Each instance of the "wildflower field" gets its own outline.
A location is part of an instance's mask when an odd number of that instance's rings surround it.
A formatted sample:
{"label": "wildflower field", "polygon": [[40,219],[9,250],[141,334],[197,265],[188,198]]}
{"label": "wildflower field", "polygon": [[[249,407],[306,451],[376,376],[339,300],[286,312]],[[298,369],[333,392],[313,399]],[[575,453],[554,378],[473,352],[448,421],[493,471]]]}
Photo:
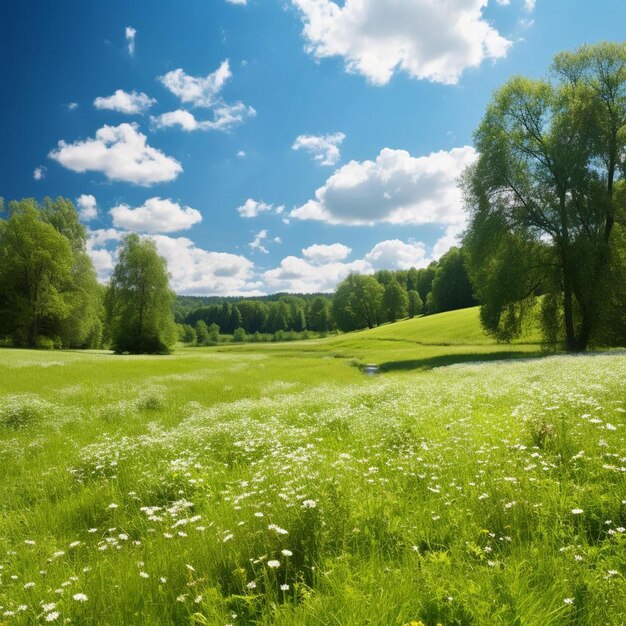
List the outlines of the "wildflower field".
{"label": "wildflower field", "polygon": [[[304,343],[180,349],[168,357],[115,356],[102,352],[0,351],[0,624],[65,623],[102,626],[124,624],[279,625],[532,624],[620,625],[626,623],[626,357],[621,353],[541,357],[537,344],[496,345],[479,333],[475,309],[405,322],[365,332]],[[381,365],[382,374],[367,378],[357,365],[372,361]]]}

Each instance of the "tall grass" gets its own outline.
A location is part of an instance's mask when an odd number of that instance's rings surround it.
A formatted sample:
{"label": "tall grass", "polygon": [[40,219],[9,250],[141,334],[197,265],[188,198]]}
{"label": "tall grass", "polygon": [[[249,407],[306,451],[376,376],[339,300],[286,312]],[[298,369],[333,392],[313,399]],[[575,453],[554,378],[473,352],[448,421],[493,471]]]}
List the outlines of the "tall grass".
{"label": "tall grass", "polygon": [[149,624],[403,625],[408,624],[626,624],[626,396],[626,358],[621,354],[462,365],[366,378],[356,369],[322,351],[299,354],[294,348],[281,359],[272,351],[241,352],[185,351],[168,358],[115,357],[99,354],[48,354],[0,351],[1,384],[14,390],[0,396],[0,595],[0,623]]}

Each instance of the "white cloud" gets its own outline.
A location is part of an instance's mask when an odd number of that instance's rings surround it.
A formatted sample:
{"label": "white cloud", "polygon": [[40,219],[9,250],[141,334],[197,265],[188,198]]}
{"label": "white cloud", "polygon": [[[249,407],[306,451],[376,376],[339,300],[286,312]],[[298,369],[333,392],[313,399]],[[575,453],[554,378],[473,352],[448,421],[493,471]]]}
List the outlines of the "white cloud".
{"label": "white cloud", "polygon": [[97,131],[95,138],[69,144],[61,140],[58,145],[58,149],[50,152],[48,156],[70,170],[81,173],[88,171],[100,171],[110,180],[129,182],[146,186],[160,182],[167,182],[175,179],[182,170],[181,163],[158,150],[146,144],[146,136],[139,132],[136,124],[123,123],[118,126],[104,126]]}
{"label": "white cloud", "polygon": [[117,256],[116,250],[112,250],[106,247],[112,242],[118,243],[124,234],[119,231],[111,228],[107,229],[87,230],[88,237],[87,242],[87,251],[92,260],[100,282],[106,282],[114,268]]}
{"label": "white cloud", "polygon": [[188,229],[203,220],[200,211],[187,206],[182,206],[178,203],[171,200],[158,197],[153,197],[146,200],[143,205],[133,208],[125,204],[120,204],[112,208],[109,212],[115,227],[145,233],[170,233]]}
{"label": "white cloud", "polygon": [[257,201],[249,197],[245,202],[245,203],[236,209],[241,217],[249,218],[257,217],[261,213],[274,211],[277,215],[283,212],[284,207],[279,207],[275,209],[273,204],[268,204],[262,201]]}
{"label": "white cloud", "polygon": [[112,110],[131,115],[143,113],[156,103],[156,100],[150,97],[146,93],[133,91],[128,93],[121,89],[117,89],[113,95],[106,97],[96,97],[93,103],[96,109]]}
{"label": "white cloud", "polygon": [[281,261],[279,267],[265,271],[261,276],[263,284],[268,292],[294,292],[298,293],[313,292],[332,292],[337,284],[352,272],[365,273],[371,272],[371,267],[366,261],[360,260],[349,263],[334,262],[322,264],[315,264],[306,259],[293,256],[288,256]]}
{"label": "white cloud", "polygon": [[224,132],[228,132],[248,118],[256,115],[256,111],[240,102],[231,105],[223,104],[215,107],[213,110],[214,120],[198,121],[193,114],[186,110],[180,109],[162,114],[151,118],[152,123],[158,128],[165,128],[177,126],[186,131],[205,130],[215,130]]}
{"label": "white cloud", "polygon": [[267,248],[263,245],[263,241],[267,239],[268,234],[267,230],[263,229],[256,234],[253,241],[248,244],[248,245],[252,250],[267,254],[269,252]]}
{"label": "white cloud", "polygon": [[291,292],[330,292],[351,273],[370,274],[380,269],[402,269],[426,267],[432,259],[426,257],[426,246],[420,242],[404,242],[396,239],[378,242],[363,258],[352,261],[345,261],[352,249],[342,244],[323,245],[316,244],[302,250],[304,258],[289,256],[283,259],[278,267],[263,272],[261,276],[265,290],[270,293],[278,291]]}
{"label": "white cloud", "polygon": [[205,77],[196,77],[186,74],[182,68],[171,71],[159,78],[163,85],[175,95],[184,103],[199,107],[211,107],[215,105],[219,93],[228,79],[232,76],[228,60],[224,60],[216,71]]}
{"label": "white cloud", "polygon": [[425,265],[426,255],[426,250],[424,244],[420,242],[412,242],[406,243],[397,239],[380,242],[365,256],[365,260],[370,263],[374,269],[386,269],[401,270],[408,269],[412,267],[421,267]]}
{"label": "white cloud", "polygon": [[[159,254],[165,258],[171,279],[169,283],[175,292],[181,294],[212,295],[242,295],[251,296],[262,295],[261,284],[254,278],[254,264],[244,256],[228,253],[208,251],[199,247],[190,239],[183,237],[172,237],[160,234],[150,236],[156,243]],[[88,230],[87,250],[93,261],[100,280],[105,283],[114,268],[117,257],[117,250],[110,248],[111,244],[117,245],[126,233],[115,229]]]}
{"label": "white cloud", "polygon": [[536,6],[536,0],[525,0],[524,6],[525,10],[529,13],[533,12]]}
{"label": "white cloud", "polygon": [[45,167],[46,166],[40,166],[35,168],[33,172],[33,176],[34,180],[38,181],[44,179],[47,171]]}
{"label": "white cloud", "polygon": [[130,56],[134,56],[135,52],[135,40],[137,31],[134,27],[127,26],[125,29],[125,37],[127,45],[127,49]]}
{"label": "white cloud", "polygon": [[238,151],[236,156],[239,158],[245,158],[247,156],[245,151],[241,150],[239,151]]}
{"label": "white cloud", "polygon": [[247,4],[247,0],[228,0],[226,1],[232,4],[245,6]]}
{"label": "white cloud", "polygon": [[198,247],[190,239],[182,237],[174,238],[163,235],[153,236],[159,252],[167,261],[173,290],[180,294],[260,295],[260,283],[254,281],[254,264],[244,256],[227,253],[208,251]]}
{"label": "white cloud", "polygon": [[331,245],[318,244],[314,244],[306,248],[302,249],[303,256],[309,261],[315,264],[323,264],[340,261],[344,260],[352,251],[352,249],[340,243],[329,244]]}
{"label": "white cloud", "polygon": [[67,106],[68,110],[74,110],[78,109],[79,105],[77,102],[69,102]]}
{"label": "white cloud", "polygon": [[90,194],[81,194],[76,201],[79,211],[79,218],[84,221],[90,221],[97,218],[97,205],[96,198]]}
{"label": "white cloud", "polygon": [[340,56],[344,58],[347,71],[362,74],[371,82],[378,85],[386,84],[398,69],[415,78],[448,84],[455,84],[465,69],[478,66],[487,59],[497,59],[506,56],[511,43],[484,19],[483,11],[489,0],[411,0],[395,1],[390,5],[389,0],[347,0],[341,5],[330,0],[292,0],[293,4],[302,12],[307,50],[317,58]]}
{"label": "white cloud", "polygon": [[414,157],[404,150],[383,149],[374,161],[352,161],[337,170],[328,179],[324,185],[316,190],[314,199],[291,211],[290,218],[319,220],[334,224],[371,225],[378,223],[407,224],[455,224],[464,220],[465,214],[458,179],[464,169],[476,159],[477,153],[473,147],[465,146],[447,151],[439,151],[423,157]]}
{"label": "white cloud", "polygon": [[345,133],[337,133],[319,136],[313,135],[301,135],[297,137],[292,147],[293,150],[299,150],[303,149],[313,155],[314,160],[318,162],[320,165],[333,166],[337,164],[340,158],[340,152],[339,147],[345,138]]}

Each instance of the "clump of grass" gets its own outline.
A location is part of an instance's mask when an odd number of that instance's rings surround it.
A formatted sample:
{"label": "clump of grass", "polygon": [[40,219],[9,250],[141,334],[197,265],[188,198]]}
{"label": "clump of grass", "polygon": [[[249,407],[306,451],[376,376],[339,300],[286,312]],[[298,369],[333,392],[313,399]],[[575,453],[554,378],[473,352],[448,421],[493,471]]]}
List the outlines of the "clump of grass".
{"label": "clump of grass", "polygon": [[56,412],[56,406],[42,399],[34,394],[18,394],[6,396],[0,399],[0,426],[13,429],[22,428],[33,424],[47,417],[48,419],[53,418]]}

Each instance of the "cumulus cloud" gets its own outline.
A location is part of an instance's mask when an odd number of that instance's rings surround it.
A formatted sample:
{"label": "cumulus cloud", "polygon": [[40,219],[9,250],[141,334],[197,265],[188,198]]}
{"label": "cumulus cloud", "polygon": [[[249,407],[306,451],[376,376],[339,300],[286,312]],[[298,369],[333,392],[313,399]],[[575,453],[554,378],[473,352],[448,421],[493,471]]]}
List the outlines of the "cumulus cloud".
{"label": "cumulus cloud", "polygon": [[260,295],[260,284],[254,280],[254,264],[244,256],[227,253],[208,251],[198,247],[193,241],[184,237],[175,238],[162,235],[153,236],[159,252],[167,261],[172,287],[177,293],[184,294],[211,295]]}
{"label": "cumulus cloud", "polygon": [[139,132],[136,124],[123,123],[118,126],[104,126],[97,131],[95,138],[68,144],[64,140],[59,141],[57,149],[50,152],[48,156],[70,170],[81,173],[88,171],[102,172],[109,180],[129,182],[144,186],[174,180],[183,169],[179,162],[147,144],[145,135]]}
{"label": "cumulus cloud", "polygon": [[525,0],[524,6],[525,10],[529,13],[533,12],[536,6],[536,0]]}
{"label": "cumulus cloud", "polygon": [[254,237],[253,241],[248,244],[252,250],[267,254],[269,252],[263,243],[267,238],[268,234],[267,230],[263,229],[257,233]]}
{"label": "cumulus cloud", "polygon": [[353,250],[340,243],[329,245],[316,244],[302,250],[303,257],[289,256],[283,259],[278,267],[263,272],[261,276],[263,284],[268,292],[277,291],[292,292],[330,292],[351,273],[370,274],[380,269],[402,269],[426,267],[431,260],[426,254],[426,246],[420,242],[405,242],[396,239],[379,242],[360,259],[348,261],[347,258]]}
{"label": "cumulus cloud", "polygon": [[314,244],[306,248],[302,249],[303,256],[309,261],[316,264],[324,264],[344,260],[352,251],[352,249],[340,243],[335,243],[330,245],[320,244]]}
{"label": "cumulus cloud", "polygon": [[[156,242],[158,253],[166,259],[172,288],[176,293],[200,295],[242,295],[251,296],[262,295],[261,283],[255,279],[253,262],[243,256],[229,253],[209,251],[199,247],[187,237],[173,237],[162,234],[155,234],[150,237]],[[88,230],[87,250],[93,261],[101,282],[108,280],[117,259],[117,245],[126,233],[113,228],[108,229]]]}
{"label": "cumulus cloud", "polygon": [[72,111],[78,109],[79,105],[77,102],[69,102],[67,106],[68,110]]}
{"label": "cumulus cloud", "polygon": [[315,198],[290,212],[290,217],[305,220],[319,220],[334,224],[371,225],[378,223],[407,224],[447,224],[458,223],[464,219],[462,196],[457,184],[462,171],[477,158],[474,147],[466,146],[448,151],[435,152],[423,157],[414,157],[404,150],[383,149],[374,161],[352,161],[339,169],[315,192]]}
{"label": "cumulus cloud", "polygon": [[331,292],[339,282],[348,276],[351,272],[368,273],[372,271],[371,267],[365,260],[358,260],[350,263],[334,262],[318,264],[305,259],[293,256],[288,256],[281,261],[279,267],[265,271],[262,275],[262,281],[268,292],[293,292],[297,293],[312,292]]}
{"label": "cumulus cloud", "polygon": [[262,201],[258,201],[251,198],[248,198],[243,205],[240,206],[236,209],[240,216],[246,218],[253,218],[258,216],[259,214],[267,212],[273,212],[280,215],[284,209],[283,205],[275,209],[273,204],[268,204]]}
{"label": "cumulus cloud", "polygon": [[314,135],[299,135],[292,146],[292,150],[305,150],[313,156],[313,159],[321,165],[329,166],[333,166],[337,164],[340,158],[340,152],[339,147],[345,138],[345,133],[337,132],[339,133],[318,136]]}
{"label": "cumulus cloud", "polygon": [[97,217],[97,205],[96,198],[90,194],[81,194],[76,201],[79,211],[79,218],[84,221],[91,221]]}
{"label": "cumulus cloud", "polygon": [[423,267],[426,256],[426,250],[424,244],[420,242],[412,242],[406,243],[396,239],[378,242],[371,251],[364,256],[365,260],[375,269],[383,269],[404,270],[413,267]]}
{"label": "cumulus cloud", "polygon": [[87,252],[91,258],[100,281],[105,282],[109,277],[114,268],[117,256],[115,249],[111,249],[107,246],[113,242],[116,246],[124,234],[114,228],[105,229],[87,230]]}
{"label": "cumulus cloud", "polygon": [[226,1],[232,4],[245,6],[247,4],[247,0],[228,0]]}
{"label": "cumulus cloud", "polygon": [[171,200],[158,197],[153,197],[146,200],[143,205],[133,208],[125,204],[120,204],[112,208],[109,212],[115,227],[145,233],[170,233],[188,229],[202,221],[202,216],[199,210],[186,206],[182,206],[178,203]]}
{"label": "cumulus cloud", "polygon": [[493,60],[505,57],[512,42],[501,35],[482,15],[489,0],[450,0],[443,2],[428,0],[404,0],[390,4],[388,0],[347,0],[341,5],[330,0],[292,0],[293,5],[301,11],[304,27],[303,35],[306,41],[306,49],[317,58],[339,56],[344,59],[347,71],[362,74],[373,84],[385,85],[398,69],[415,78],[446,84],[456,84],[465,69],[479,66],[485,60]]}
{"label": "cumulus cloud", "polygon": [[209,120],[199,121],[192,113],[186,110],[180,109],[162,114],[151,118],[153,125],[158,128],[168,128],[177,126],[184,130],[189,132],[199,130],[213,130],[227,132],[244,122],[247,118],[256,116],[256,112],[254,108],[247,106],[240,102],[231,105],[224,104],[214,107],[213,112],[214,120]]}
{"label": "cumulus cloud", "polygon": [[158,78],[163,85],[184,103],[197,107],[211,107],[215,105],[219,94],[225,83],[232,75],[230,68],[229,61],[225,60],[221,64],[219,68],[205,77],[196,77],[189,75],[181,68],[169,72]]}
{"label": "cumulus cloud", "polygon": [[40,166],[35,168],[33,172],[33,176],[34,180],[38,181],[44,179],[47,171],[45,167],[46,166]]}
{"label": "cumulus cloud", "polygon": [[127,45],[127,49],[130,56],[134,56],[135,52],[135,43],[136,33],[137,33],[136,29],[128,25],[125,29],[125,37]]}
{"label": "cumulus cloud", "polygon": [[113,95],[106,97],[96,97],[93,103],[96,109],[116,111],[130,115],[139,114],[143,113],[156,103],[156,100],[150,97],[146,93],[133,91],[128,93],[121,89],[117,89]]}

